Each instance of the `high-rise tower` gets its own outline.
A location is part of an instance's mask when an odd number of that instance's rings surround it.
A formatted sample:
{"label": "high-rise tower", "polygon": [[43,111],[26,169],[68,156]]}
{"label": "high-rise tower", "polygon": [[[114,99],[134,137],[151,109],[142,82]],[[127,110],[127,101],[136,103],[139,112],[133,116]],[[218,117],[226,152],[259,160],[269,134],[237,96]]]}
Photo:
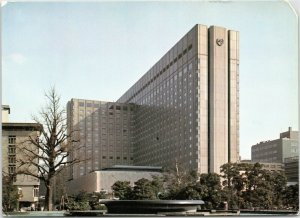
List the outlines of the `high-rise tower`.
{"label": "high-rise tower", "polygon": [[239,91],[238,87],[239,49],[239,32],[215,26],[207,27],[203,25],[196,25],[153,66],[148,72],[125,93],[118,101],[124,103],[133,103],[139,106],[135,112],[134,151],[134,163],[138,165],[155,165],[170,166],[177,162],[189,169],[197,169],[200,173],[213,172],[219,172],[221,165],[228,162],[237,162],[239,155]]}
{"label": "high-rise tower", "polygon": [[[228,162],[237,162],[239,154],[239,32],[220,27],[200,25],[196,25],[177,43],[115,103],[91,102],[87,100],[73,100],[69,103],[68,112],[69,128],[79,127],[80,142],[83,149],[79,154],[93,155],[92,160],[85,163],[78,164],[77,176],[84,175],[90,171],[110,166],[117,163],[150,166],[157,166],[172,167],[177,163],[186,169],[195,169],[201,173],[214,172],[219,173],[220,166]],[[107,128],[106,118],[111,122]],[[105,129],[109,129],[108,137]],[[84,106],[84,102],[91,106]],[[128,111],[129,105],[132,110]]]}

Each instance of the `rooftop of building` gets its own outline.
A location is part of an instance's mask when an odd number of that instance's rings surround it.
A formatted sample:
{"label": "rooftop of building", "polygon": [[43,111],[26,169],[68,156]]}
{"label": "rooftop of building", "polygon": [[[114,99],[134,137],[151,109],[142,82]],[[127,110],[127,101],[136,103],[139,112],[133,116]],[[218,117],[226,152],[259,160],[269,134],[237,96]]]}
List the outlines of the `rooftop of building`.
{"label": "rooftop of building", "polygon": [[37,123],[33,123],[17,122],[8,122],[6,123],[2,123],[2,129],[5,130],[15,130],[36,131],[40,131],[42,129],[42,125]]}
{"label": "rooftop of building", "polygon": [[261,141],[255,145],[252,146],[255,146],[268,143],[271,142],[273,142],[277,140],[286,139],[298,140],[298,131],[293,131],[291,126],[290,128],[289,126],[288,131],[280,133],[279,138],[277,139],[262,141]]}
{"label": "rooftop of building", "polygon": [[114,165],[114,166],[106,168],[104,168],[100,171],[147,171],[160,172],[162,171],[162,167],[158,166],[140,166],[124,165]]}
{"label": "rooftop of building", "polygon": [[2,110],[8,110],[9,115],[10,113],[10,106],[8,105],[2,105]]}

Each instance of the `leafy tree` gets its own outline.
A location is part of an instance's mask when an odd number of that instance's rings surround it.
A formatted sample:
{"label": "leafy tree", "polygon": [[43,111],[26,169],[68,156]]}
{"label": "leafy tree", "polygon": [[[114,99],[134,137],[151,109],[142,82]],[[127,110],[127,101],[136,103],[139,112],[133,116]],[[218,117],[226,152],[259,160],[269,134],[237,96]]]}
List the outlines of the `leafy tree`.
{"label": "leafy tree", "polygon": [[240,165],[236,163],[227,163],[223,165],[222,165],[220,170],[222,174],[223,182],[222,182],[224,189],[223,187],[222,194],[222,199],[228,203],[228,208],[231,209],[238,209],[240,206],[241,201],[242,197],[241,198],[243,187],[244,189],[244,179],[240,172],[242,168],[243,165]]}
{"label": "leafy tree", "polygon": [[201,195],[200,194],[196,188],[195,185],[189,184],[188,185],[180,189],[176,194],[175,198],[178,200],[197,200],[201,199]]}
{"label": "leafy tree", "polygon": [[288,186],[287,187],[284,192],[283,201],[284,205],[288,208],[293,208],[293,209],[298,211],[299,209],[299,184],[297,184]]}
{"label": "leafy tree", "polygon": [[210,173],[206,174],[201,174],[200,176],[200,180],[196,185],[196,189],[200,195],[202,200],[206,202],[206,206],[210,209],[213,208],[217,208],[221,202],[221,184],[220,177],[218,174],[214,173]]}
{"label": "leafy tree", "polygon": [[117,197],[121,200],[129,200],[131,197],[131,193],[132,189],[129,181],[117,181],[112,185],[112,189],[115,197]]}
{"label": "leafy tree", "polygon": [[12,211],[17,207],[19,195],[18,194],[18,190],[17,186],[13,185],[13,176],[11,175],[7,175],[3,174],[2,179],[2,203],[3,211]]}
{"label": "leafy tree", "polygon": [[45,96],[47,101],[46,106],[42,108],[39,114],[39,117],[35,116],[33,118],[36,122],[42,126],[41,135],[37,139],[30,136],[26,142],[27,143],[29,142],[32,146],[22,148],[22,155],[27,158],[20,160],[20,168],[18,169],[18,173],[33,176],[43,181],[46,187],[45,202],[45,210],[52,210],[53,203],[53,196],[52,192],[53,188],[53,179],[60,171],[62,165],[70,165],[80,161],[80,160],[76,158],[67,160],[68,156],[73,152],[76,140],[74,140],[74,130],[67,133],[66,114],[65,109],[61,107],[60,98],[53,87]]}
{"label": "leafy tree", "polygon": [[150,180],[143,178],[135,182],[134,185],[132,194],[132,198],[136,200],[146,200],[157,199],[157,195],[155,191],[155,187],[153,187],[152,183]]}
{"label": "leafy tree", "polygon": [[274,190],[273,194],[274,194],[273,200],[273,204],[275,205],[279,208],[283,208],[283,200],[285,193],[285,191],[287,183],[287,179],[285,175],[281,172],[274,171],[272,177],[272,185]]}
{"label": "leafy tree", "polygon": [[66,204],[66,208],[70,210],[82,210],[80,211],[86,210],[90,210],[91,208],[90,204],[90,200],[91,194],[88,193],[84,191],[80,191],[78,194],[73,197],[69,197],[68,200],[68,202]]}
{"label": "leafy tree", "polygon": [[164,181],[163,177],[154,175],[153,177],[152,175],[152,178],[151,185],[155,195],[157,199],[161,199],[165,197],[164,182]]}

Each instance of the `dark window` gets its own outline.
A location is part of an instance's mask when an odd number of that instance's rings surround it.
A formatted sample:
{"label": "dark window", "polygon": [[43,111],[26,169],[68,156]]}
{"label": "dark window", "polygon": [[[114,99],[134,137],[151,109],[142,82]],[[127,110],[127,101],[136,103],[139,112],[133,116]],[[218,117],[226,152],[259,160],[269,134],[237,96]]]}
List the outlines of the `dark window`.
{"label": "dark window", "polygon": [[16,136],[9,136],[8,139],[8,143],[11,144],[15,144],[16,142]]}
{"label": "dark window", "polygon": [[120,158],[121,157],[117,157],[118,161]]}
{"label": "dark window", "polygon": [[111,159],[113,159],[113,156],[108,157]]}
{"label": "dark window", "polygon": [[8,153],[11,154],[15,154],[16,153],[16,149],[15,145],[9,145],[8,148]]}
{"label": "dark window", "polygon": [[121,107],[120,106],[116,106],[116,110],[121,110]]}
{"label": "dark window", "polygon": [[106,156],[101,157],[104,159],[106,159]]}
{"label": "dark window", "polygon": [[127,157],[123,157],[124,160],[127,160]]}
{"label": "dark window", "polygon": [[16,167],[14,166],[9,166],[8,169],[9,170],[9,174],[14,174],[16,170]]}
{"label": "dark window", "polygon": [[126,111],[127,111],[127,106],[123,106],[123,110]]}

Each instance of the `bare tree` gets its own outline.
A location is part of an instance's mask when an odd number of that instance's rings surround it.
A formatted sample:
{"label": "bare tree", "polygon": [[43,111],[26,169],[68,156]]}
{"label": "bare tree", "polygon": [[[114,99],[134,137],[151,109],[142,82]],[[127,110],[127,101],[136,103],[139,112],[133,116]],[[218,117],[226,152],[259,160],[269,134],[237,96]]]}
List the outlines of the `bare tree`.
{"label": "bare tree", "polygon": [[33,176],[43,181],[46,187],[45,204],[45,210],[52,210],[53,202],[53,178],[60,172],[61,166],[75,164],[81,160],[77,159],[69,158],[76,146],[78,140],[76,140],[75,131],[67,132],[67,121],[65,109],[60,106],[60,97],[56,92],[55,88],[51,88],[45,95],[47,102],[46,106],[41,109],[38,117],[33,115],[33,119],[42,126],[39,137],[35,138],[36,137],[29,136],[27,141],[23,143],[29,144],[29,146],[20,146],[24,157],[19,162],[18,173]]}

